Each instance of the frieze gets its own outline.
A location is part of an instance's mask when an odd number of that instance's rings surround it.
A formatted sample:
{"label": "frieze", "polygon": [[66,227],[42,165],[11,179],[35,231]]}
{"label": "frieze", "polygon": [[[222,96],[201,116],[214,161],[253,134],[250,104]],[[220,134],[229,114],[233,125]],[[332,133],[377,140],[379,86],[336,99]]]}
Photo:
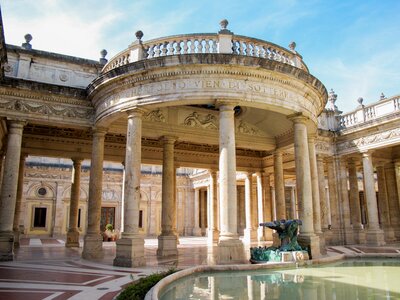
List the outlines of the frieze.
{"label": "frieze", "polygon": [[374,144],[378,144],[384,142],[389,142],[392,140],[400,138],[400,128],[396,128],[394,129],[379,133],[363,137],[349,141],[346,141],[338,144],[337,147],[338,151],[343,151],[348,150],[352,148],[359,148],[373,146]]}
{"label": "frieze", "polygon": [[164,115],[160,109],[155,110],[149,112],[149,113],[144,116],[144,120],[154,122],[160,122],[165,123],[166,121],[166,119]]}
{"label": "frieze", "polygon": [[241,120],[237,128],[237,132],[244,134],[256,136],[261,136],[263,135],[261,131],[257,128],[256,127]]}
{"label": "frieze", "polygon": [[217,117],[211,114],[204,115],[200,115],[196,112],[194,112],[187,117],[186,117],[183,123],[183,125],[191,127],[198,127],[207,129],[211,129],[215,130],[218,129],[218,122]]}
{"label": "frieze", "polygon": [[315,148],[317,152],[331,153],[332,152],[332,148],[331,147],[328,143],[320,141],[317,141],[315,144]]}

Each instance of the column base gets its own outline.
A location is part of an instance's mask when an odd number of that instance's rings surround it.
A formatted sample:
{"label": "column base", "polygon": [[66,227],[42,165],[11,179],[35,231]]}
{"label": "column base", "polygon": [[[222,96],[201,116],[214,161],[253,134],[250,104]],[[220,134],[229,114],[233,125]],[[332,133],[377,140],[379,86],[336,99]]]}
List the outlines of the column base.
{"label": "column base", "polygon": [[75,231],[68,231],[66,239],[65,247],[79,247],[79,232],[74,230]]}
{"label": "column base", "polygon": [[245,258],[244,247],[243,243],[237,238],[225,239],[220,237],[220,239],[218,243],[218,264],[233,264],[240,263],[240,264],[245,262]]}
{"label": "column base", "polygon": [[265,241],[264,234],[264,228],[262,227],[258,227],[257,230],[257,240],[258,242]]}
{"label": "column base", "polygon": [[326,255],[327,253],[326,248],[326,244],[325,237],[324,233],[320,232],[322,233],[318,233],[317,235],[319,238],[320,247],[320,251],[321,255]]}
{"label": "column base", "polygon": [[207,244],[211,246],[212,245],[217,242],[218,242],[219,236],[219,231],[215,229],[210,230],[210,228],[207,233]]}
{"label": "column base", "polygon": [[201,228],[197,227],[198,228],[193,228],[193,231],[192,232],[193,236],[201,236],[202,235],[201,232]]}
{"label": "column base", "polygon": [[342,245],[344,244],[341,233],[340,229],[331,229],[327,231],[328,234],[326,235],[327,243],[327,244],[332,246],[335,245]]}
{"label": "column base", "polygon": [[11,230],[10,232],[6,231],[8,232],[0,232],[0,261],[13,261],[14,259],[14,251],[13,253],[14,245],[14,234]]}
{"label": "column base", "polygon": [[344,244],[348,245],[355,244],[355,240],[354,233],[352,228],[348,228],[346,229],[345,227],[344,232],[344,242],[345,242]]}
{"label": "column base", "polygon": [[361,227],[355,227],[357,228],[353,228],[354,238],[356,244],[365,244],[366,242],[365,230]]}
{"label": "column base", "polygon": [[134,235],[131,237],[127,237],[123,235],[123,237],[116,241],[116,256],[113,262],[113,266],[128,267],[134,267],[143,266],[146,264],[144,252],[144,238],[139,235]]}
{"label": "column base", "polygon": [[243,243],[247,244],[251,244],[252,242],[256,242],[257,240],[257,231],[251,228],[245,228],[244,231]]}
{"label": "column base", "polygon": [[396,241],[395,231],[394,231],[392,227],[384,227],[383,229],[386,243],[390,243]]}
{"label": "column base", "polygon": [[397,241],[400,241],[400,225],[398,226],[393,226],[392,229],[394,233],[394,236]]}
{"label": "column base", "polygon": [[84,238],[84,242],[82,254],[82,258],[89,260],[91,260],[102,259],[104,256],[102,244],[103,242],[103,238],[101,234],[86,234]]}
{"label": "column base", "polygon": [[172,235],[162,235],[158,236],[158,243],[157,256],[163,257],[168,256],[174,256],[178,255],[177,244],[177,239],[176,235],[170,234]]}
{"label": "column base", "polygon": [[20,232],[19,230],[15,230],[14,232],[13,230],[14,238],[14,249],[17,248],[21,247],[20,246]]}
{"label": "column base", "polygon": [[299,234],[298,237],[298,241],[299,245],[303,248],[307,248],[309,253],[310,259],[312,259],[317,258],[321,256],[320,245],[320,241],[319,236],[318,236],[314,234]]}
{"label": "column base", "polygon": [[375,246],[381,246],[386,244],[384,238],[384,232],[380,229],[367,229],[366,234],[366,242],[368,245]]}

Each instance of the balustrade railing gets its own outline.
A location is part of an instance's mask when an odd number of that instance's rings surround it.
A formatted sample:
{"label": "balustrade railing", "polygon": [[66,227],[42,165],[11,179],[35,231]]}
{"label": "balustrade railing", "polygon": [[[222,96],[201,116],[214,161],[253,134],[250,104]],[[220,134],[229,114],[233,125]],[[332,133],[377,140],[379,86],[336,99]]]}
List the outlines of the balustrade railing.
{"label": "balustrade railing", "polygon": [[177,55],[194,54],[223,53],[235,55],[249,56],[262,58],[277,61],[297,67],[307,72],[308,70],[301,57],[296,51],[286,49],[275,44],[260,40],[237,35],[215,34],[194,34],[190,35],[180,35],[161,38],[143,42],[139,39],[135,42],[127,49],[121,52],[111,59],[103,68],[103,73],[118,67],[140,60],[164,56]]}
{"label": "balustrade railing", "polygon": [[339,117],[339,124],[341,128],[348,128],[364,122],[372,120],[388,115],[399,112],[400,110],[400,96],[395,96],[390,98],[381,100],[378,102],[371,104],[367,106],[361,105],[355,110],[348,113],[344,114]]}

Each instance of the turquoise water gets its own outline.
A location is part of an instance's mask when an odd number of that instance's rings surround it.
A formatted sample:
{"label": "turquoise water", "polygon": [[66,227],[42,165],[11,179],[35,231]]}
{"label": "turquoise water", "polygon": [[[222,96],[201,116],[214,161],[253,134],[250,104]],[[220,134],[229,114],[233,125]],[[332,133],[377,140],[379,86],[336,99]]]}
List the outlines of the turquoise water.
{"label": "turquoise water", "polygon": [[400,259],[388,259],[386,260],[349,260],[327,265],[323,265],[315,267],[303,267],[294,269],[258,271],[201,273],[197,276],[191,276],[180,279],[164,289],[160,298],[164,300],[181,299],[247,299],[251,300],[278,299],[286,300],[295,299],[313,300],[372,299],[400,299]]}

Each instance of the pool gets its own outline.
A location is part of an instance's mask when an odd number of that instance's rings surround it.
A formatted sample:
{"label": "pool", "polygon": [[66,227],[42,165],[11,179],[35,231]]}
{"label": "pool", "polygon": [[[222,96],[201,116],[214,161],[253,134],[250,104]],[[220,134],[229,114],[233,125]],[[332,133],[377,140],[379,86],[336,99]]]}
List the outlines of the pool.
{"label": "pool", "polygon": [[290,269],[277,269],[250,271],[231,271],[202,273],[185,277],[173,282],[160,291],[160,300],[181,299],[247,299],[251,300],[260,299],[282,299],[286,300],[293,299],[315,300],[370,299],[400,299],[400,259],[394,259],[359,259],[357,260],[346,260],[331,264]]}

